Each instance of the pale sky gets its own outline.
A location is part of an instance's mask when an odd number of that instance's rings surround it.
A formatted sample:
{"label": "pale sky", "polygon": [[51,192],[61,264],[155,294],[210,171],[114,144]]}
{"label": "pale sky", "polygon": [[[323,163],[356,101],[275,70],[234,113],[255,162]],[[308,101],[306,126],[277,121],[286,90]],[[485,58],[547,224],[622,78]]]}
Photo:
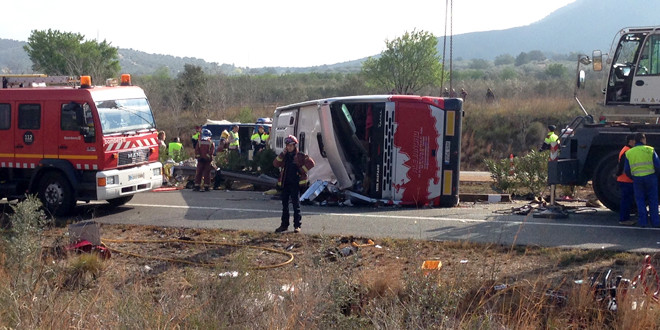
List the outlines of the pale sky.
{"label": "pale sky", "polygon": [[[0,38],[27,41],[32,30],[45,30],[50,29],[83,34],[87,40],[106,41],[119,48],[129,48],[150,53],[200,58],[210,62],[255,68],[267,66],[303,67],[344,62],[378,54],[385,49],[385,41],[394,39],[413,29],[428,31],[439,37],[445,34],[446,1],[412,0],[397,1],[387,0],[337,0],[331,1],[297,0],[239,0],[225,1],[117,0],[111,1],[29,0],[25,1],[4,1],[0,26]],[[575,0],[453,0],[453,34],[504,29],[532,24]]]}

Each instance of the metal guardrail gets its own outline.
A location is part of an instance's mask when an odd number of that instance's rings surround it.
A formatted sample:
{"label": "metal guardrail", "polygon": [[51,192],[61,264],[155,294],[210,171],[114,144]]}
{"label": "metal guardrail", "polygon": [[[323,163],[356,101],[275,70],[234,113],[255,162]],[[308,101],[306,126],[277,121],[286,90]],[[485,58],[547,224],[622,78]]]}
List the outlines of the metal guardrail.
{"label": "metal guardrail", "polygon": [[[258,176],[251,174],[222,170],[221,172],[223,179],[228,180],[234,180],[252,184],[268,188],[275,188],[277,183],[277,179],[266,175],[262,174]],[[192,166],[180,165],[176,165],[178,166],[173,166],[172,171],[173,169],[172,175],[175,176],[194,177],[196,172],[196,167]],[[215,175],[213,170],[212,172],[212,177]]]}

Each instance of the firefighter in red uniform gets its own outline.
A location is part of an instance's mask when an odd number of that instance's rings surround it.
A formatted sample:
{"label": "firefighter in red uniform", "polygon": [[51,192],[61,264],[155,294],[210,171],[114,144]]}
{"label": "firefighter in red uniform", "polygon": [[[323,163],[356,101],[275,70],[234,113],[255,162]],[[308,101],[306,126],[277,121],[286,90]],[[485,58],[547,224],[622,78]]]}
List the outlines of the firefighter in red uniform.
{"label": "firefighter in red uniform", "polygon": [[[210,174],[212,167],[211,163],[213,159],[215,148],[214,142],[211,139],[212,134],[210,130],[206,129],[202,130],[201,138],[198,142],[195,148],[195,156],[197,160],[196,176],[195,177],[193,191],[210,191],[210,181],[211,179]],[[203,177],[204,183],[201,188],[200,185]]]}
{"label": "firefighter in red uniform", "polygon": [[281,189],[282,207],[281,225],[275,230],[276,234],[287,230],[289,226],[289,199],[292,202],[294,215],[293,217],[294,227],[294,232],[297,233],[301,231],[301,219],[299,193],[308,187],[307,173],[315,164],[311,158],[303,153],[298,151],[297,147],[298,141],[295,136],[289,135],[284,141],[286,146],[284,151],[278,155],[273,162],[273,166],[280,169],[280,175],[277,184],[278,189]]}

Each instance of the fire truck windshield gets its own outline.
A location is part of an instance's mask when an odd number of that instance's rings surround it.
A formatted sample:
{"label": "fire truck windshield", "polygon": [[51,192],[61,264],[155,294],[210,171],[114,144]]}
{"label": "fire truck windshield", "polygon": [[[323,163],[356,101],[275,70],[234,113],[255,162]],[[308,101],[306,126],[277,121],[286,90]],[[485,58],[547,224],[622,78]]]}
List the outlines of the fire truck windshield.
{"label": "fire truck windshield", "polygon": [[112,100],[96,101],[96,105],[101,123],[103,134],[110,134],[156,128],[152,112],[146,99],[120,99],[118,100]]}

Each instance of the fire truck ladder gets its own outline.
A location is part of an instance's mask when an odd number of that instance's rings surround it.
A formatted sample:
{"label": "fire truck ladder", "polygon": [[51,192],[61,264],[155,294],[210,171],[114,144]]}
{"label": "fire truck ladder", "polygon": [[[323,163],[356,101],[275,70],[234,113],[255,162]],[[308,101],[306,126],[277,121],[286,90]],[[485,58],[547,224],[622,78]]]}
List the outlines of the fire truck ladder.
{"label": "fire truck ladder", "polygon": [[48,76],[44,74],[11,74],[7,75],[2,75],[2,88],[25,87],[37,87],[41,85],[61,85],[77,83],[79,80],[70,76]]}

